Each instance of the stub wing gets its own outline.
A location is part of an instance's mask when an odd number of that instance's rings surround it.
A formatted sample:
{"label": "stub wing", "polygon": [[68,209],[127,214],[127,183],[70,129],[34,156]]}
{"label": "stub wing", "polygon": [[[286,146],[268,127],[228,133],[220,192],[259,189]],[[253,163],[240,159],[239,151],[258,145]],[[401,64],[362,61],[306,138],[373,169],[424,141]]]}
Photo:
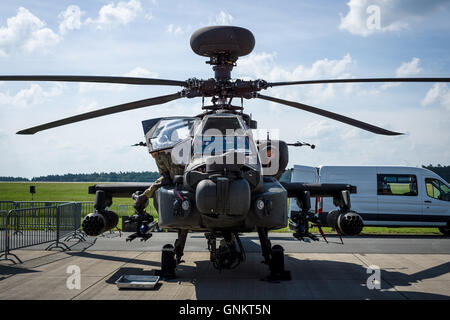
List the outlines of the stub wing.
{"label": "stub wing", "polygon": [[[291,212],[291,228],[295,231],[294,236],[300,240],[304,240],[304,238],[311,238],[316,241],[318,239],[308,231],[309,227],[309,222],[316,224],[319,228],[321,224],[325,224],[335,229],[339,234],[350,235],[357,235],[363,230],[363,219],[355,212],[350,211],[351,207],[350,194],[357,192],[357,187],[349,184],[316,184],[293,182],[281,182],[282,186],[287,190],[289,198],[296,198],[301,210],[300,212]],[[310,210],[311,203],[310,201],[311,197],[332,197],[334,205],[339,208],[330,212],[324,217],[320,217]]]}
{"label": "stub wing", "polygon": [[138,183],[136,182],[128,183],[124,182],[122,183],[111,183],[97,184],[89,187],[89,194],[95,194],[99,190],[104,191],[107,197],[114,198],[112,197],[127,198],[131,198],[132,194],[138,191],[145,191],[153,183],[149,182]]}

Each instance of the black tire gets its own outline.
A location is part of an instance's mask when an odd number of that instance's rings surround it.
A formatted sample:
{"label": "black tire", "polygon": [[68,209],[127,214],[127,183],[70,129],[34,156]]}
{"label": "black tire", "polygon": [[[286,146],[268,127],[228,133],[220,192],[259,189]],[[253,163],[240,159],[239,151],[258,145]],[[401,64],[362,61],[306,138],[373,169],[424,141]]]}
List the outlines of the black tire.
{"label": "black tire", "polygon": [[441,233],[446,236],[450,236],[450,227],[440,227],[438,228]]}

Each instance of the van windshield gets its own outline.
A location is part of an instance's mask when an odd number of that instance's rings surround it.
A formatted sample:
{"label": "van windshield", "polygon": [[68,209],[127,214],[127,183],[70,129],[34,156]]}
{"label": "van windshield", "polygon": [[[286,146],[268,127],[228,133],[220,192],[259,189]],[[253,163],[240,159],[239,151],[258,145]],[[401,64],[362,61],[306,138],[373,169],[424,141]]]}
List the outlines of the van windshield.
{"label": "van windshield", "polygon": [[437,199],[446,201],[450,201],[450,190],[448,186],[439,180],[438,179],[426,178],[425,181],[426,186],[427,194],[429,197]]}

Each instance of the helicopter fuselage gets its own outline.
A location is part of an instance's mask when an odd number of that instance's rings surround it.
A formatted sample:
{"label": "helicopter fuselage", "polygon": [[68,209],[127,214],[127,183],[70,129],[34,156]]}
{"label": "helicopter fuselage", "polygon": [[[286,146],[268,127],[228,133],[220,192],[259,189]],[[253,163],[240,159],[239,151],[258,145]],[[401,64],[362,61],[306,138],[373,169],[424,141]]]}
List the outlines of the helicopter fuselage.
{"label": "helicopter fuselage", "polygon": [[[159,224],[162,228],[185,229],[198,231],[231,230],[238,232],[245,231],[252,231],[259,227],[271,229],[284,228],[287,224],[287,192],[275,178],[264,174],[263,162],[250,128],[251,122],[247,115],[225,111],[217,111],[194,118],[189,129],[190,135],[172,147],[172,160],[186,166],[183,177],[176,177],[173,185],[160,187],[154,196],[154,203],[159,216]],[[146,134],[148,150],[154,152],[160,137],[166,132],[165,137],[172,136],[175,128],[180,132],[180,126],[169,126],[166,121],[164,130],[158,124]],[[274,142],[272,148],[276,147]]]}

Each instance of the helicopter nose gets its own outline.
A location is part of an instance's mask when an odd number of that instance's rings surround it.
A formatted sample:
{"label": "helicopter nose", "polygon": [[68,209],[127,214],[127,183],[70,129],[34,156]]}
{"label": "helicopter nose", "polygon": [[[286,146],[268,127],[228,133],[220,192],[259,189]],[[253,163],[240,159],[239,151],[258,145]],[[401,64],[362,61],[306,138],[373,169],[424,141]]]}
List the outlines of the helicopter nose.
{"label": "helicopter nose", "polygon": [[250,210],[251,193],[249,183],[244,179],[239,179],[231,180],[226,177],[219,177],[214,181],[210,179],[205,179],[199,182],[196,189],[196,204],[199,211],[204,214],[212,214],[236,216],[243,216]]}

